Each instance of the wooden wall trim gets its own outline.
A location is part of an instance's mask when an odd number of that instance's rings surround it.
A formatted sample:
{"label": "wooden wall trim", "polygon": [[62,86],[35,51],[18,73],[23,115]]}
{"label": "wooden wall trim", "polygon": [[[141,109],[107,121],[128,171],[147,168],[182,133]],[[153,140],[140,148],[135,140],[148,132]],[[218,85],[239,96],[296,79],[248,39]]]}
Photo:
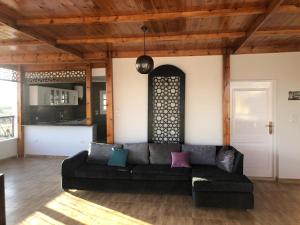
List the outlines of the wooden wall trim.
{"label": "wooden wall trim", "polygon": [[222,102],[223,106],[223,144],[225,145],[229,145],[230,143],[230,54],[224,54],[223,57],[223,98]]}
{"label": "wooden wall trim", "polygon": [[23,82],[24,78],[24,74],[22,66],[18,66],[17,72],[18,80],[19,81],[17,84],[17,127],[18,131],[17,148],[17,157],[19,158],[23,158],[24,156],[24,127],[22,126],[23,122],[23,92],[24,84]]}
{"label": "wooden wall trim", "polygon": [[282,178],[278,178],[278,183],[283,183],[296,184],[300,184],[300,179],[290,179]]}
{"label": "wooden wall trim", "polygon": [[90,65],[86,67],[86,124],[88,125],[92,125],[93,120],[92,115],[92,95],[91,97],[92,93],[92,72],[91,67]]}
{"label": "wooden wall trim", "polygon": [[0,224],[4,225],[6,224],[6,220],[5,205],[5,179],[4,174],[0,174]]}
{"label": "wooden wall trim", "polygon": [[113,104],[113,67],[112,56],[112,52],[109,51],[107,56],[106,63],[106,88],[107,108],[106,118],[107,126],[107,143],[114,143],[114,123]]}

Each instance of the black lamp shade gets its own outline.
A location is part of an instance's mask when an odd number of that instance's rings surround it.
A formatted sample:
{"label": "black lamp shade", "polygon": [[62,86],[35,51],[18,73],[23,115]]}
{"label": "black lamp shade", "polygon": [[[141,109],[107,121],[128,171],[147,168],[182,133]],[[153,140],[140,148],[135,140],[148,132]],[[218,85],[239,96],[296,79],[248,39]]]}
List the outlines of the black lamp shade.
{"label": "black lamp shade", "polygon": [[142,55],[138,57],[136,61],[136,68],[139,73],[143,74],[147,74],[151,72],[154,66],[154,62],[152,58],[150,56],[146,55]]}

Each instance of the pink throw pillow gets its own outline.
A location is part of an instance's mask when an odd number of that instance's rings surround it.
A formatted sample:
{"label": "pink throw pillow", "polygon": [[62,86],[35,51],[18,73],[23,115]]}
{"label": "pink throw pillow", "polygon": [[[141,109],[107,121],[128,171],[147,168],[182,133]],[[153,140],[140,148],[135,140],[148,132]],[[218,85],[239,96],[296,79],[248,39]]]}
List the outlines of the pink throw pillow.
{"label": "pink throw pillow", "polygon": [[189,160],[189,156],[190,156],[189,152],[171,152],[172,159],[172,163],[171,167],[174,168],[179,167],[183,167],[190,168]]}

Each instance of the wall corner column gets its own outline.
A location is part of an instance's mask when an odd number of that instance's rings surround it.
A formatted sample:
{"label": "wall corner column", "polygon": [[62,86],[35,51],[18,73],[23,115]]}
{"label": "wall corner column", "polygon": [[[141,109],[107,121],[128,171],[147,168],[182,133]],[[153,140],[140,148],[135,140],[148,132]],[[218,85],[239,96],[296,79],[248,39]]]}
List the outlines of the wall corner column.
{"label": "wall corner column", "polygon": [[230,71],[230,53],[229,55],[227,51],[223,56],[223,83],[222,87],[223,95],[222,101],[223,109],[223,114],[222,112],[223,117],[222,122],[223,120],[223,145],[230,145],[230,78],[231,80]]}
{"label": "wall corner column", "polygon": [[112,52],[110,51],[108,51],[106,61],[106,91],[107,107],[106,118],[107,128],[106,126],[107,132],[107,143],[114,143],[114,123],[113,104],[113,71]]}
{"label": "wall corner column", "polygon": [[86,124],[90,126],[93,122],[92,113],[92,101],[91,97],[92,93],[91,89],[92,87],[92,74],[91,65],[87,65],[86,68],[86,102]]}

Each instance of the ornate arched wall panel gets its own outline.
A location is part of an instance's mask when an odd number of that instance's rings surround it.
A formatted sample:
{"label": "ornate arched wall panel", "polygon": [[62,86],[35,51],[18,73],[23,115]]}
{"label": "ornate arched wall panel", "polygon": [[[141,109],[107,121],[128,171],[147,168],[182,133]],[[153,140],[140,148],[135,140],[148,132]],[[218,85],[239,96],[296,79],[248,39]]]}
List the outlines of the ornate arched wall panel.
{"label": "ornate arched wall panel", "polygon": [[185,75],[183,71],[172,65],[163,65],[154,69],[148,76],[148,141],[151,143],[184,143],[184,125],[185,103]]}

